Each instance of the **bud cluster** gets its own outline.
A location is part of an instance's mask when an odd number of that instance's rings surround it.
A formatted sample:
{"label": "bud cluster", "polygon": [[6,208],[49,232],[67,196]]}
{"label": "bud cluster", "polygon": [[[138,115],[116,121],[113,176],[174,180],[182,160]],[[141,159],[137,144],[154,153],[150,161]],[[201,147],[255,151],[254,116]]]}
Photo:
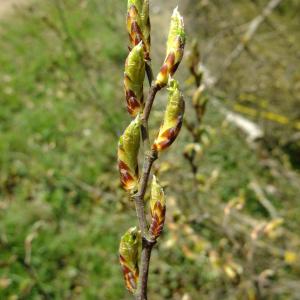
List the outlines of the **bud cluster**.
{"label": "bud cluster", "polygon": [[[146,66],[149,67],[151,45],[149,9],[149,0],[128,0],[127,23],[127,28],[130,43],[129,52],[125,65],[124,78],[124,86],[127,109],[131,117],[134,118],[119,139],[118,150],[118,164],[121,184],[134,200],[142,194],[141,200],[144,201],[144,194],[141,190],[146,191],[152,164],[144,164],[150,168],[143,168],[143,173],[139,175],[139,155],[142,129],[147,130],[146,134],[149,138],[148,126],[143,123],[148,121],[150,111],[145,108],[149,103],[153,103],[156,93],[151,92],[152,88],[158,91],[168,85],[168,102],[162,123],[151,149],[156,160],[159,153],[172,145],[179,133],[183,122],[184,106],[184,100],[177,81],[172,78],[182,60],[185,42],[185,36],[183,20],[177,8],[173,12],[167,44],[167,54],[163,65],[149,92],[146,104],[144,100],[144,81],[146,73]],[[154,175],[151,186],[150,211],[151,223],[142,227],[141,218],[147,224],[147,219],[138,215],[139,219],[141,232],[135,227],[129,229],[121,239],[119,253],[126,286],[130,292],[137,293],[138,285],[144,282],[138,282],[139,272],[139,253],[142,247],[141,239],[155,243],[163,231],[166,212],[165,192]],[[138,214],[145,211],[141,209],[137,209]],[[144,161],[148,159],[148,155],[144,155]],[[136,207],[141,204],[135,203]]]}

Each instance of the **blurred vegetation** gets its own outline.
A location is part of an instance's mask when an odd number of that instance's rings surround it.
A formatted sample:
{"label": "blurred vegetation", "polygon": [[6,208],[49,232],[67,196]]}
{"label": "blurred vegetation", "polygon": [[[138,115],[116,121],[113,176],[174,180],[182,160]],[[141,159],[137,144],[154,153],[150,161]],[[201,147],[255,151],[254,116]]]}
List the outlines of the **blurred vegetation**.
{"label": "blurred vegetation", "polygon": [[[123,96],[122,77],[123,64],[127,53],[124,23],[125,1],[79,0],[57,1],[37,1],[26,9],[20,9],[13,18],[1,21],[0,28],[0,155],[0,299],[131,299],[124,287],[117,255],[119,238],[135,218],[133,210],[120,188],[116,168],[116,151],[117,137],[127,123]],[[245,136],[229,124],[214,106],[209,104],[203,124],[205,133],[198,142],[201,149],[198,155],[198,172],[195,177],[183,155],[186,145],[194,141],[185,129],[171,152],[165,155],[164,163],[156,166],[156,172],[160,173],[168,198],[168,221],[160,246],[154,251],[149,284],[150,299],[299,299],[300,256],[298,252],[300,241],[298,234],[300,209],[297,203],[300,196],[299,175],[282,156],[282,149],[271,144],[251,147],[245,142]],[[206,93],[209,99],[216,95],[222,98],[239,99],[240,94],[255,91],[255,96],[268,99],[268,110],[285,114],[294,121],[298,119],[297,100],[290,92],[299,85],[296,57],[292,53],[283,57],[292,72],[276,64],[287,46],[283,39],[278,46],[277,31],[271,31],[266,23],[252,46],[259,48],[258,53],[271,58],[260,57],[259,61],[264,61],[260,70],[246,52],[234,65],[218,87],[217,93]],[[266,1],[212,1],[196,1],[200,9],[197,17],[187,9],[186,18],[191,35],[200,39],[202,48],[226,21],[226,27],[236,30],[255,16]],[[299,42],[299,20],[294,16],[299,5],[297,1],[287,1],[272,17],[273,22],[284,27],[288,38]],[[238,40],[238,36],[230,31],[218,39],[219,43],[210,48],[217,53],[207,53],[202,49],[205,63],[214,70],[222,58],[221,53],[229,53]],[[292,128],[280,126],[269,131],[277,144],[279,131],[281,138],[296,132]],[[195,90],[187,75],[186,99],[188,104]],[[279,78],[285,78],[277,88],[273,91],[274,83]],[[193,112],[189,103],[186,116],[192,119]],[[162,112],[157,104],[153,115],[159,117]],[[263,76],[266,89],[258,88]],[[193,23],[198,32],[193,32]]]}
{"label": "blurred vegetation", "polygon": [[[192,10],[194,18],[191,24],[197,32],[197,37],[201,42],[201,50],[205,64],[210,70],[213,75],[219,79],[218,90],[218,95],[228,106],[254,120],[265,129],[265,144],[280,160],[285,154],[291,164],[299,169],[300,145],[299,139],[300,121],[300,112],[299,108],[300,94],[300,75],[299,71],[300,53],[300,36],[299,32],[300,22],[297,14],[300,9],[299,1],[291,0],[283,1],[258,29],[255,33],[253,39],[247,43],[246,33],[251,21],[261,13],[269,1],[265,0],[241,1],[216,1],[198,0],[196,8]],[[223,70],[238,44],[245,44],[245,49],[237,59],[233,60],[229,67]]]}
{"label": "blurred vegetation", "polygon": [[118,131],[122,129],[123,115],[120,103],[122,97],[121,66],[126,55],[124,44],[125,34],[122,28],[125,4],[116,5],[87,1],[43,1],[18,12],[14,18],[2,21],[0,44],[0,78],[1,82],[0,141],[0,192],[1,198],[0,299],[73,299],[78,296],[84,299],[125,299],[116,252],[120,233],[126,222],[116,214],[121,195],[117,193],[118,179],[114,166]]}

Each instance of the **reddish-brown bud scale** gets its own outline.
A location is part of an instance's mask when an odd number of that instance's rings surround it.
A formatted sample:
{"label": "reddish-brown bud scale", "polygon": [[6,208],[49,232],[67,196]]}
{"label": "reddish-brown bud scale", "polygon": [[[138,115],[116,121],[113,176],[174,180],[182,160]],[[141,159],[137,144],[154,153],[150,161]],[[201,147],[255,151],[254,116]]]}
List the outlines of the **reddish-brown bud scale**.
{"label": "reddish-brown bud scale", "polygon": [[156,240],[161,234],[164,226],[166,211],[166,206],[164,193],[163,189],[160,185],[155,176],[153,176],[153,178],[151,188],[150,209],[152,218],[149,233],[152,238]]}
{"label": "reddish-brown bud scale", "polygon": [[126,264],[126,261],[122,255],[120,255],[119,258],[123,273],[125,284],[126,288],[132,293],[134,293],[137,288],[138,277],[139,275],[138,269],[134,270],[130,269]]}
{"label": "reddish-brown bud scale", "polygon": [[120,175],[120,179],[122,187],[126,190],[131,190],[132,188],[136,183],[136,179],[138,176],[138,168],[135,173],[135,177],[132,176],[130,172],[130,170],[127,164],[120,160],[118,160],[118,164]]}
{"label": "reddish-brown bud scale", "polygon": [[154,208],[153,213],[151,210],[152,219],[150,228],[149,232],[152,237],[156,239],[160,236],[163,230],[165,219],[166,211],[166,207],[161,204],[160,202],[156,202],[154,206]]}
{"label": "reddish-brown bud scale", "polygon": [[144,59],[150,61],[150,49],[151,45],[150,28],[151,27],[149,15],[149,1],[128,1],[127,25],[127,30],[129,35],[130,45],[129,49],[130,49],[137,45],[142,41],[143,45],[144,53]]}
{"label": "reddish-brown bud scale", "polygon": [[172,144],[176,139],[181,129],[183,122],[183,116],[179,116],[177,120],[176,126],[173,128],[171,128],[162,133],[161,136],[162,138],[160,142],[156,143],[153,145],[153,149],[157,151],[162,151],[166,149],[170,146],[172,145]]}
{"label": "reddish-brown bud scale", "polygon": [[[125,91],[127,106],[127,110],[131,116],[135,116],[143,109],[144,101],[144,97],[142,93],[140,100],[132,90],[126,90],[126,86],[128,86],[129,85],[125,85]],[[127,79],[124,80],[129,80],[128,76],[124,75]]]}

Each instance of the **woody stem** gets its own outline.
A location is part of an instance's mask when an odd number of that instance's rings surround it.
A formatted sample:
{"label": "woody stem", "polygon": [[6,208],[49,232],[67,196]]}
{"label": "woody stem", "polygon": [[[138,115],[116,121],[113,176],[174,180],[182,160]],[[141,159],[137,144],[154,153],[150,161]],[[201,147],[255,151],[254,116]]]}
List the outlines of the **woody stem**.
{"label": "woody stem", "polygon": [[136,300],[147,300],[147,289],[148,277],[151,253],[156,241],[149,237],[147,221],[145,211],[144,199],[147,188],[151,170],[153,164],[158,157],[157,152],[151,149],[148,126],[148,121],[155,98],[156,94],[161,89],[157,85],[152,83],[153,79],[153,75],[151,67],[149,63],[146,63],[146,71],[149,82],[151,85],[145,105],[142,117],[141,135],[144,146],[144,159],[143,170],[140,179],[138,193],[132,198],[134,198],[138,221],[142,234],[142,249],[140,265],[140,269],[138,287],[136,294]]}

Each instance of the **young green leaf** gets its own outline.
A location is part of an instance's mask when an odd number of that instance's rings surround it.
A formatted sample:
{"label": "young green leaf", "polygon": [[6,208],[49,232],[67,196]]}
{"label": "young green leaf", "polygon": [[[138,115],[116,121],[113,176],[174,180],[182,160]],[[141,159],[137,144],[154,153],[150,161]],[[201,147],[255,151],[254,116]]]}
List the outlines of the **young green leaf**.
{"label": "young green leaf", "polygon": [[126,97],[127,105],[127,109],[131,116],[135,117],[143,108],[143,86],[145,75],[145,67],[143,47],[142,46],[142,42],[141,42],[132,49],[128,56],[125,64],[124,81],[124,85]]}
{"label": "young green leaf", "polygon": [[134,192],[137,187],[138,183],[138,154],[140,146],[140,119],[139,115],[134,119],[126,129],[124,133],[120,138],[118,146],[118,163],[121,183],[125,190],[130,192]]}
{"label": "young green leaf", "polygon": [[158,182],[156,176],[153,176],[152,184],[151,189],[150,208],[152,219],[149,232],[151,236],[155,239],[156,239],[160,236],[163,229],[164,224],[165,220],[166,208],[165,197],[163,189],[159,183]]}
{"label": "young green leaf", "polygon": [[185,105],[182,94],[179,89],[179,85],[177,81],[173,79],[170,79],[169,86],[168,90],[169,94],[168,102],[164,117],[163,123],[160,128],[157,138],[156,138],[152,147],[155,150],[159,152],[166,149],[174,142],[178,135],[182,126],[183,121],[183,117],[185,109]]}
{"label": "young green leaf", "polygon": [[178,7],[174,11],[172,16],[167,44],[167,52],[165,60],[163,65],[161,68],[156,80],[156,84],[161,88],[167,85],[169,78],[169,76],[173,76],[177,69],[183,57],[186,37],[185,34],[183,18],[178,11]]}
{"label": "young green leaf", "polygon": [[123,235],[120,242],[119,251],[119,257],[120,263],[122,267],[125,283],[128,290],[133,294],[137,288],[137,285],[139,273],[138,262],[139,254],[139,250],[141,243],[141,236],[140,232],[136,227],[132,227]]}

